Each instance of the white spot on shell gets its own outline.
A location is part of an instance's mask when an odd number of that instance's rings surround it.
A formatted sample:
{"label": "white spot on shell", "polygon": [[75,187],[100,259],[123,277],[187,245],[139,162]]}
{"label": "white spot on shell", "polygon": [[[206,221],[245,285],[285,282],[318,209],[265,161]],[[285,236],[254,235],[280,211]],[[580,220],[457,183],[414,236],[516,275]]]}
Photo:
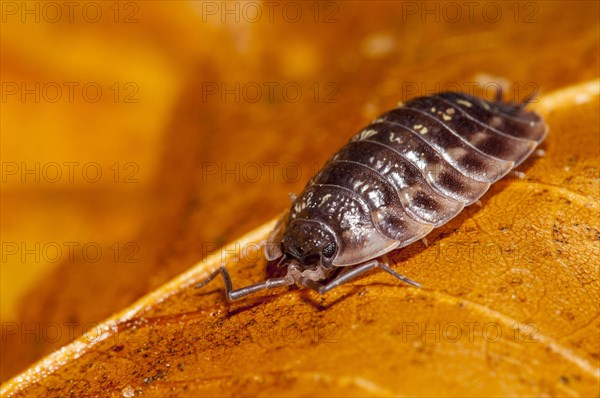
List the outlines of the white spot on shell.
{"label": "white spot on shell", "polygon": [[402,144],[402,139],[400,137],[396,137],[395,133],[391,132],[390,131],[390,136],[389,140],[392,142],[396,142],[400,144]]}
{"label": "white spot on shell", "polygon": [[451,115],[455,113],[455,109],[453,108],[448,108],[447,110],[446,108],[446,113],[449,115]]}
{"label": "white spot on shell", "polygon": [[382,199],[382,194],[381,196],[378,192],[370,191],[369,190],[368,195],[370,199],[376,207],[380,207],[385,206],[385,204]]}
{"label": "white spot on shell", "polygon": [[459,104],[461,104],[465,106],[470,108],[471,106],[472,108],[472,103],[468,101],[460,99],[456,101]]}
{"label": "white spot on shell", "polygon": [[456,147],[454,148],[450,148],[446,150],[446,152],[452,159],[457,160],[461,159],[462,158],[467,154],[467,150],[464,148],[460,147]]}
{"label": "white spot on shell", "polygon": [[470,143],[475,144],[481,143],[483,141],[487,138],[487,134],[485,132],[481,131],[479,131],[471,136],[470,141]]}
{"label": "white spot on shell", "polygon": [[341,222],[340,225],[343,229],[352,229],[361,222],[360,217],[358,214],[351,212],[353,213],[347,213]]}
{"label": "white spot on shell", "polygon": [[442,117],[444,121],[448,121],[452,120],[452,117],[446,114],[443,114]]}
{"label": "white spot on shell", "polygon": [[[294,209],[296,213],[298,213],[305,209],[307,206],[307,201],[310,201],[310,198],[305,197],[300,201],[295,204]],[[311,194],[310,196],[312,196]]]}
{"label": "white spot on shell", "polygon": [[376,130],[372,129],[367,129],[369,130],[363,130],[363,131],[359,133],[358,139],[361,140],[363,140],[373,136],[377,134],[378,133]]}
{"label": "white spot on shell", "polygon": [[406,153],[406,158],[408,159],[420,169],[423,170],[427,168],[427,162],[423,161],[418,154],[413,151],[410,151]]}
{"label": "white spot on shell", "polygon": [[496,116],[495,116],[491,119],[490,124],[493,127],[498,127],[502,125],[502,120],[500,117]]}
{"label": "white spot on shell", "polygon": [[417,124],[413,126],[413,129],[423,135],[427,133],[428,131],[427,127],[426,127],[421,124]]}
{"label": "white spot on shell", "polygon": [[329,200],[329,198],[333,195],[329,194],[327,194],[323,196],[321,202],[319,206],[321,206]]}

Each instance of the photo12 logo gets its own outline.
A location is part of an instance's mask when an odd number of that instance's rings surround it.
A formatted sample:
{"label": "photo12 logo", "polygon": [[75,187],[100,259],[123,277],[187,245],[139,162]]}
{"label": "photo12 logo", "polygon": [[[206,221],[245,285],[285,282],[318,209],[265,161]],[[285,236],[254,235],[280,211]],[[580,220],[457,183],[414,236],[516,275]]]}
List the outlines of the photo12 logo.
{"label": "photo12 logo", "polygon": [[201,1],[198,6],[201,17],[202,23],[276,23],[280,22],[287,23],[298,23],[302,21],[311,21],[315,23],[338,23],[340,12],[338,3],[330,1],[258,1]]}
{"label": "photo12 logo", "polygon": [[109,165],[103,165],[97,162],[9,162],[1,163],[2,177],[2,183],[92,183],[97,183],[103,180],[115,183],[123,183],[127,184],[140,182],[137,175],[139,171],[139,165],[135,162],[124,162],[126,163],[115,162]]}
{"label": "photo12 logo", "polygon": [[230,163],[220,162],[203,162],[201,166],[201,181],[204,183],[210,182],[233,183],[256,183],[260,182],[277,183],[281,182],[290,183],[294,183],[303,179],[307,180],[312,177],[320,170],[321,166],[319,163],[303,164],[296,162],[288,162],[284,163],[276,162],[234,162]]}
{"label": "photo12 logo", "polygon": [[115,263],[137,263],[140,261],[139,256],[139,245],[135,242],[115,242],[108,244],[102,244],[98,242],[91,241],[85,242],[71,241],[61,242],[29,242],[3,241],[1,244],[1,255],[3,264],[12,263],[29,264],[27,263],[52,263],[67,262],[72,263],[78,261],[82,261],[88,263],[98,263],[105,255],[111,261]]}
{"label": "photo12 logo", "polygon": [[495,343],[499,342],[503,339],[517,343],[539,343],[539,338],[537,337],[539,330],[539,326],[533,322],[523,324],[516,322],[510,325],[506,325],[496,322],[488,322],[482,323],[474,321],[472,322],[437,322],[433,323],[415,322],[402,322],[400,329],[394,333],[401,335],[401,339],[403,343],[414,341],[438,343],[444,342],[449,343],[465,342],[472,343],[479,341],[483,341],[487,343]]}
{"label": "photo12 logo", "polygon": [[329,82],[321,83],[316,81],[303,83],[292,81],[281,82],[275,81],[251,82],[228,81],[230,82],[220,81],[202,82],[201,98],[203,102],[215,101],[216,102],[254,103],[263,102],[273,103],[277,102],[296,103],[302,100],[309,100],[316,103],[339,103],[338,95],[339,87],[335,82]]}
{"label": "photo12 logo", "polygon": [[51,1],[1,1],[2,23],[94,23],[98,23],[102,21],[110,21],[114,23],[139,23],[139,3],[130,1],[125,2],[113,1],[92,2],[66,1],[61,2]]}
{"label": "photo12 logo", "polygon": [[504,97],[511,100],[517,101],[524,98],[530,98],[529,103],[535,103],[539,101],[537,95],[540,90],[539,85],[534,82],[517,82],[511,83],[501,80],[490,80],[486,81],[464,81],[458,82],[448,81],[444,82],[438,81],[406,81],[402,83],[401,90],[401,100],[405,101],[415,97],[433,95],[441,92],[452,91],[465,93],[474,96],[481,96],[485,99],[491,101],[495,100],[498,93],[502,92]]}
{"label": "photo12 logo", "polygon": [[114,82],[110,84],[102,84],[94,81],[84,82],[71,81],[59,82],[54,81],[46,82],[2,81],[2,103],[60,103],[76,103],[99,103],[102,99],[116,103],[124,103],[128,104],[139,103],[139,99],[138,94],[140,89],[138,84],[132,81],[123,83],[118,82]]}
{"label": "photo12 logo", "polygon": [[539,23],[539,7],[538,3],[530,1],[488,1],[484,2],[476,1],[406,1],[401,3],[401,22],[441,23],[476,23],[480,22],[489,23],[498,23],[502,21],[511,21],[514,23],[522,23],[526,24],[535,23]]}

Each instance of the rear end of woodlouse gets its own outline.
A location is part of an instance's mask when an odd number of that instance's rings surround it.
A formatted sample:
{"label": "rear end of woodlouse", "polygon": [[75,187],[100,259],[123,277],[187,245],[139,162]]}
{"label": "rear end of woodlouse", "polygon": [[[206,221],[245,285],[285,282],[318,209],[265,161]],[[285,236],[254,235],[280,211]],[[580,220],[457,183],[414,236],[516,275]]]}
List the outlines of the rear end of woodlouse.
{"label": "rear end of woodlouse", "polygon": [[492,184],[526,159],[546,136],[548,128],[540,116],[525,109],[526,103],[503,102],[499,97],[493,102],[460,92],[444,92],[438,94],[415,98],[381,115],[350,139],[349,143],[340,149],[308,183],[303,192],[294,199],[290,210],[280,221],[265,243],[266,259],[287,267],[286,275],[239,289],[233,289],[227,270],[223,266],[198,286],[204,286],[220,272],[225,280],[228,298],[234,300],[260,290],[297,284],[323,293],[373,268],[378,268],[410,284],[419,285],[399,274],[377,257],[423,238],[434,228],[446,223],[467,206],[477,201]]}

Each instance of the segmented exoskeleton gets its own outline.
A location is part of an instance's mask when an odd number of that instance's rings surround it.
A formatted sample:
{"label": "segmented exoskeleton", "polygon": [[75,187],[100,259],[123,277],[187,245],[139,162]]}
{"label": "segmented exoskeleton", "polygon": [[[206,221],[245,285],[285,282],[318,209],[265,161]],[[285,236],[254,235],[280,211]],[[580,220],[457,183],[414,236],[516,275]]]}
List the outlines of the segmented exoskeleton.
{"label": "segmented exoskeleton", "polygon": [[228,271],[223,266],[198,286],[204,286],[220,272],[224,277],[229,299],[234,300],[260,290],[297,284],[323,293],[373,268],[380,268],[401,280],[414,285],[419,284],[399,274],[378,258],[387,253],[423,238],[434,228],[444,224],[457,215],[464,207],[474,203],[489,189],[490,185],[526,159],[546,136],[548,128],[540,116],[525,109],[527,100],[522,103],[502,102],[500,93],[494,102],[457,92],[445,92],[434,95],[415,98],[380,116],[358,133],[330,159],[293,202],[290,210],[280,221],[270,236],[265,247],[265,256],[270,261],[278,260],[280,266],[287,266],[287,275],[233,291]]}

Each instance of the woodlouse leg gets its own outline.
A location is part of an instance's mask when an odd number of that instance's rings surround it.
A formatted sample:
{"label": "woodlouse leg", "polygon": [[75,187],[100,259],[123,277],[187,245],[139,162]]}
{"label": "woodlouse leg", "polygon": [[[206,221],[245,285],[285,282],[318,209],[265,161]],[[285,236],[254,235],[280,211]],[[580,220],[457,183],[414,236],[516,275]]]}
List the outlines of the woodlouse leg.
{"label": "woodlouse leg", "polygon": [[206,279],[198,284],[196,288],[203,287],[211,281],[220,273],[223,277],[226,289],[226,294],[229,300],[234,301],[245,296],[259,291],[264,290],[287,286],[294,284],[294,279],[290,276],[268,279],[264,281],[238,289],[233,289],[231,279],[229,274],[225,267],[221,266]]}
{"label": "woodlouse leg", "polygon": [[308,278],[302,276],[299,280],[299,283],[304,286],[313,290],[314,290],[320,294],[323,294],[332,289],[364,273],[372,269],[377,267],[379,262],[377,260],[373,260],[357,266],[349,271],[342,274],[328,283],[327,284],[323,284]]}
{"label": "woodlouse leg", "polygon": [[381,269],[389,273],[389,274],[406,283],[420,288],[422,287],[421,284],[398,273],[386,264],[384,263],[379,262],[378,265]]}
{"label": "woodlouse leg", "polygon": [[401,275],[395,271],[386,264],[377,260],[373,260],[357,266],[324,285],[315,281],[304,277],[300,278],[299,283],[306,287],[316,291],[320,294],[323,294],[332,289],[374,268],[380,268],[400,280],[417,287],[421,287],[420,284],[412,280]]}

